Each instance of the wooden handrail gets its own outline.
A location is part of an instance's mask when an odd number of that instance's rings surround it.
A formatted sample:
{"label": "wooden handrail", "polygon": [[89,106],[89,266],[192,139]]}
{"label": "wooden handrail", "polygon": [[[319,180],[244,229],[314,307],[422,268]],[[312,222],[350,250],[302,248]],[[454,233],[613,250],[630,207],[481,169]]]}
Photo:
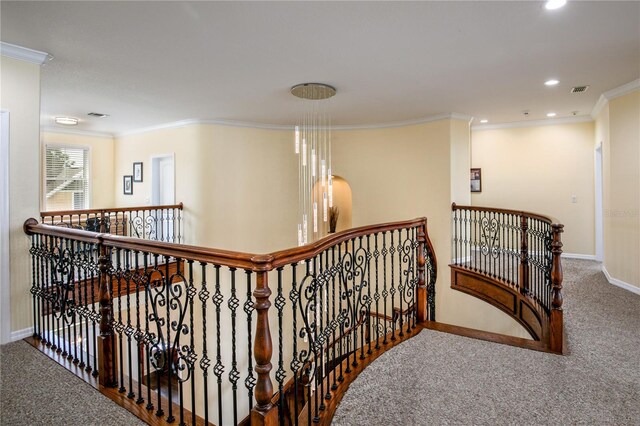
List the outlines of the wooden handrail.
{"label": "wooden handrail", "polygon": [[[108,247],[134,250],[202,262],[206,262],[239,269],[250,270],[255,272],[268,271],[290,264],[306,260],[335,245],[354,238],[372,234],[419,226],[426,223],[426,218],[419,218],[412,220],[364,226],[343,231],[328,236],[311,244],[286,250],[279,251],[263,255],[189,245],[171,243],[93,232],[77,229],[60,227],[38,223],[36,219],[28,219],[24,225],[24,232],[29,235],[36,233],[52,236],[80,240],[86,242],[101,243]],[[434,253],[429,238],[425,239],[432,253]]]}
{"label": "wooden handrail", "polygon": [[550,224],[559,224],[560,222],[556,219],[552,217],[526,211],[497,208],[477,206],[457,205],[456,203],[452,203],[452,211],[459,210],[467,210],[485,212],[500,213],[509,214],[537,219],[546,222]]}
{"label": "wooden handrail", "polygon": [[178,209],[183,210],[183,203],[169,205],[147,206],[128,207],[116,208],[94,209],[72,210],[50,211],[41,211],[39,216],[44,217],[60,216],[75,215],[92,214],[109,213],[126,212],[135,211],[147,211],[167,209]]}
{"label": "wooden handrail", "polygon": [[372,234],[419,226],[427,222],[425,217],[412,220],[364,226],[343,231],[327,236],[313,243],[291,249],[279,251],[270,254],[272,266],[274,268],[306,260],[313,257],[327,249],[348,240]]}

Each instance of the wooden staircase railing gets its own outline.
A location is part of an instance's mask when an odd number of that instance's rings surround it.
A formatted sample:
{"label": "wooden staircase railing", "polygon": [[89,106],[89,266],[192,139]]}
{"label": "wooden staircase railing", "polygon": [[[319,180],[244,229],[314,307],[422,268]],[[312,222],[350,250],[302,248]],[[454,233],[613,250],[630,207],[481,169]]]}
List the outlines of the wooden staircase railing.
{"label": "wooden staircase railing", "polygon": [[[34,342],[79,370],[98,378],[100,388],[147,422],[152,412],[159,423],[177,421],[181,424],[245,424],[261,425],[329,423],[342,394],[359,372],[386,350],[419,333],[422,322],[435,320],[435,285],[437,265],[425,218],[358,228],[331,235],[313,244],[264,255],[242,253],[75,229],[73,219],[69,219],[70,227],[40,224],[32,218],[23,226],[31,241]],[[98,214],[103,231],[108,229],[103,219],[108,212]]]}
{"label": "wooden staircase railing", "polygon": [[471,206],[458,206],[454,203],[452,207],[453,230],[452,237],[451,288],[470,294],[504,311],[524,327],[535,341],[537,349],[555,353],[563,353],[566,349],[564,342],[562,298],[562,269],[561,262],[563,225],[548,217],[527,212]]}
{"label": "wooden staircase railing", "polygon": [[183,203],[171,205],[143,206],[116,208],[55,211],[44,211],[40,213],[41,223],[46,224],[109,234],[176,243],[182,243],[184,239],[183,222]]}

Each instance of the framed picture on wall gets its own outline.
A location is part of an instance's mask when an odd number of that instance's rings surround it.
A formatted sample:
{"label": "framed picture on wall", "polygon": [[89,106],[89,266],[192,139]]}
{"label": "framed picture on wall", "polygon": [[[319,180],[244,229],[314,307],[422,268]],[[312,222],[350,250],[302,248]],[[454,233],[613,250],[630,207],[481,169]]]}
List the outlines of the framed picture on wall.
{"label": "framed picture on wall", "polygon": [[479,168],[471,168],[470,171],[470,188],[472,193],[475,192],[482,192],[481,175],[481,169]]}
{"label": "framed picture on wall", "polygon": [[133,176],[131,175],[127,175],[123,176],[123,193],[126,195],[132,195],[133,193]]}
{"label": "framed picture on wall", "polygon": [[143,182],[143,163],[141,162],[134,162],[133,165],[133,181],[136,182]]}

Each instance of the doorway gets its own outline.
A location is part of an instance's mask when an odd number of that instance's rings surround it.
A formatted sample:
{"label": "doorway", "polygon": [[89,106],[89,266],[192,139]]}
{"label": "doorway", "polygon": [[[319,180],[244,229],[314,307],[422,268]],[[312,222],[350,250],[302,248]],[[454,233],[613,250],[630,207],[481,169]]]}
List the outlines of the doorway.
{"label": "doorway", "polygon": [[595,257],[597,261],[603,261],[604,254],[603,243],[603,174],[602,143],[601,141],[595,150],[594,162],[595,198]]}
{"label": "doorway", "polygon": [[[175,154],[151,156],[151,202],[153,206],[166,205],[170,205],[175,204]],[[161,217],[162,210],[152,212],[156,222],[154,239],[161,241],[172,241],[174,232],[173,225],[173,218],[167,217]],[[166,214],[172,214],[168,210],[164,210]]]}
{"label": "doorway", "polygon": [[1,314],[0,321],[0,344],[8,343],[10,341],[11,329],[10,284],[9,217],[9,111],[0,111],[0,169],[1,173],[0,184],[0,309]]}

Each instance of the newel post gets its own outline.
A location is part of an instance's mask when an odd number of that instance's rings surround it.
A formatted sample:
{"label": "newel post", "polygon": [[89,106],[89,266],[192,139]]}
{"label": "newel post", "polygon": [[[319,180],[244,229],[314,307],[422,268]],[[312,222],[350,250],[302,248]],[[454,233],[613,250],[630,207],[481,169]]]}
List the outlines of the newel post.
{"label": "newel post", "polygon": [[425,263],[426,265],[425,256],[426,232],[426,220],[418,227],[417,243],[418,241],[417,266],[418,281],[417,288],[417,322],[423,322],[427,320],[427,287],[425,279]]}
{"label": "newel post", "polygon": [[268,313],[271,304],[270,299],[271,291],[268,284],[268,271],[271,267],[269,258],[253,259],[257,263],[262,263],[261,270],[256,272],[256,287],[253,293],[255,300],[255,308],[257,312],[256,330],[254,344],[255,370],[258,376],[254,392],[256,403],[251,412],[251,424],[261,426],[274,426],[278,424],[278,416],[277,407],[270,402],[273,396],[273,385],[269,374],[272,369],[271,359],[273,350]]}
{"label": "newel post", "polygon": [[102,209],[100,213],[99,232],[102,233],[107,233],[107,230],[105,216],[105,211],[103,210]]}
{"label": "newel post", "polygon": [[117,383],[114,358],[114,336],[112,324],[113,316],[113,303],[109,280],[109,275],[110,257],[107,249],[101,241],[98,245],[99,249],[99,309],[100,317],[98,343],[98,370],[99,384],[108,387],[116,387]]}
{"label": "newel post", "polygon": [[559,224],[552,224],[552,241],[551,246],[552,256],[551,282],[552,286],[551,321],[550,326],[550,351],[558,353],[562,353],[563,349],[563,312],[562,308],[563,302],[562,291],[563,274],[561,262],[562,247],[561,234],[565,225]]}
{"label": "newel post", "polygon": [[520,292],[523,294],[529,294],[529,274],[528,251],[528,237],[527,233],[528,229],[527,217],[525,214],[521,214],[521,221],[520,225],[521,231],[520,264],[519,269],[519,280]]}

